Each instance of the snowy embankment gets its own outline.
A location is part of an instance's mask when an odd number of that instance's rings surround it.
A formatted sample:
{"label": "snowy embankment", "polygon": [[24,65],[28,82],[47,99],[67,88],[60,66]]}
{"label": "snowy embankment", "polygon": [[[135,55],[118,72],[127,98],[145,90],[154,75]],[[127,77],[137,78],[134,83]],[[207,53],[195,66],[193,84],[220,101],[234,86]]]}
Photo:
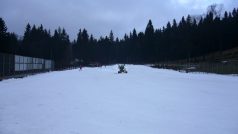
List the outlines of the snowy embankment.
{"label": "snowy embankment", "polygon": [[188,74],[167,70],[154,69],[146,66],[137,66],[127,65],[128,74],[115,74],[118,70],[116,66],[97,68],[85,68],[81,71],[77,70],[73,70],[41,74],[20,79],[13,79],[0,82],[0,134],[238,134],[238,77],[209,74]]}

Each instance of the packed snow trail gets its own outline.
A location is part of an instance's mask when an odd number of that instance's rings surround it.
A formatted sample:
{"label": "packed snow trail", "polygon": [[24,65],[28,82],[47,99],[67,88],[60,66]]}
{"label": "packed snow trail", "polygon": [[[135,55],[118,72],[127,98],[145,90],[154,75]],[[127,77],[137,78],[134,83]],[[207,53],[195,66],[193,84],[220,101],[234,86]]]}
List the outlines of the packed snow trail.
{"label": "packed snow trail", "polygon": [[142,66],[126,65],[129,74],[116,74],[118,70],[116,65],[113,66],[97,68],[83,68],[81,72],[79,69],[41,74],[20,79],[11,79],[0,82],[0,134],[238,134],[238,77],[209,74],[197,74],[193,73],[189,74],[168,70],[163,70]]}

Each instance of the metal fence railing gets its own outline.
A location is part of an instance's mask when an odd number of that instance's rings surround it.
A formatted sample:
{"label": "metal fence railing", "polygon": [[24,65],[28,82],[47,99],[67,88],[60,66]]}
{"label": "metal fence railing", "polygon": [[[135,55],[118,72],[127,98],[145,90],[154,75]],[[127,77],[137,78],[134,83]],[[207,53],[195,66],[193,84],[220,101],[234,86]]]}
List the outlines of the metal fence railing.
{"label": "metal fence railing", "polygon": [[192,63],[164,63],[158,64],[152,67],[168,69],[171,69],[180,71],[193,72],[204,72],[209,73],[226,74],[238,74],[238,61],[236,60],[229,60],[231,61],[210,62]]}
{"label": "metal fence railing", "polygon": [[32,73],[36,72],[45,71],[54,70],[54,61],[50,60],[43,59],[39,58],[29,57],[17,55],[7,54],[0,53],[0,78],[2,78],[8,76],[12,76],[21,74]]}

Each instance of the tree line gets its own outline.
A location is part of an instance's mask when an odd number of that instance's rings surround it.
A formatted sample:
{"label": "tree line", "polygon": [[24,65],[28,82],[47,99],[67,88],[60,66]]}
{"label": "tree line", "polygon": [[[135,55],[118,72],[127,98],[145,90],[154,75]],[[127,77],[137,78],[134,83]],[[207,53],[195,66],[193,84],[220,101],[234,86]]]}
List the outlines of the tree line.
{"label": "tree line", "polygon": [[93,35],[89,35],[86,29],[80,29],[75,40],[71,42],[65,29],[60,27],[51,34],[51,31],[46,29],[41,25],[38,27],[34,25],[27,24],[23,38],[24,39],[18,39],[16,34],[7,32],[7,28],[4,20],[0,17],[0,51],[3,52],[50,59],[56,61],[56,67],[60,68],[69,66],[75,64],[83,64],[87,65],[93,63],[107,64],[120,63],[137,63],[141,64],[146,63],[152,63],[176,60],[187,59],[194,57],[201,56],[214,52],[223,51],[238,46],[238,8],[236,8],[231,12],[226,12],[222,15],[217,12],[216,7],[213,5],[205,16],[199,17],[190,16],[182,17],[178,23],[175,19],[171,22],[168,22],[166,26],[158,29],[155,29],[150,19],[144,32],[139,32],[139,34],[135,28],[129,34],[125,34],[123,39],[119,39],[114,37],[113,31],[107,36],[96,39]]}

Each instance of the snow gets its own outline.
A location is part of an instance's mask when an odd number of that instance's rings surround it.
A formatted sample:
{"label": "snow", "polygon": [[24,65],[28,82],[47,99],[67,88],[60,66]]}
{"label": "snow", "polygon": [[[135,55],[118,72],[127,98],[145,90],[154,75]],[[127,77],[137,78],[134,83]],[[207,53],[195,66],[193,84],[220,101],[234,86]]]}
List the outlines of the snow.
{"label": "snow", "polygon": [[0,134],[238,134],[238,77],[212,74],[195,74],[191,73],[187,74],[169,70],[156,69],[145,66],[133,65],[126,65],[129,74],[116,74],[118,70],[116,65],[112,66],[97,68],[83,68],[82,72],[79,69],[46,73],[28,77],[21,79],[11,79],[0,82]]}

